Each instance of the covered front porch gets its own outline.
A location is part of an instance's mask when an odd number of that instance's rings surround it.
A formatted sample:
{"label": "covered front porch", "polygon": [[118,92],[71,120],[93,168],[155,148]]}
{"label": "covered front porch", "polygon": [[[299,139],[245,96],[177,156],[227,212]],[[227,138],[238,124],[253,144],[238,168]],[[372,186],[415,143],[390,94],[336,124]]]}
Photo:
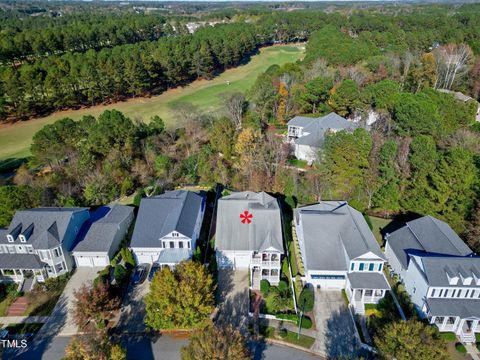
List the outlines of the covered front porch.
{"label": "covered front porch", "polygon": [[263,269],[258,266],[253,266],[251,270],[251,279],[252,289],[256,290],[260,290],[260,280],[267,280],[272,285],[277,286],[279,282],[280,278],[280,269]]}
{"label": "covered front porch", "polygon": [[463,343],[475,343],[475,332],[480,333],[480,307],[477,300],[473,299],[428,299],[425,305],[427,314],[430,324],[436,325],[441,332],[454,332]]}
{"label": "covered front porch", "polygon": [[4,281],[6,282],[11,281],[19,283],[27,279],[33,278],[38,282],[44,282],[46,277],[47,277],[45,265],[33,254],[4,254],[0,256],[0,281]]}
{"label": "covered front porch", "polygon": [[371,273],[367,272],[363,273],[359,272],[356,272],[347,274],[346,292],[350,302],[352,305],[356,313],[363,315],[365,312],[365,304],[377,304],[385,295],[387,290],[390,290],[390,286],[382,273]]}

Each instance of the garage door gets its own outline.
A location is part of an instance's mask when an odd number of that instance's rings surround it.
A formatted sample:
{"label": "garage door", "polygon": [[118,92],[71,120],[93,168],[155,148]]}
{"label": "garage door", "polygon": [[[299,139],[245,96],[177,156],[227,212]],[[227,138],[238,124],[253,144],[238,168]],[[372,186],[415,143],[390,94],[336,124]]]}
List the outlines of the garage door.
{"label": "garage door", "polygon": [[138,265],[139,264],[146,263],[151,264],[156,260],[158,259],[158,256],[146,255],[136,255]]}
{"label": "garage door", "polygon": [[93,262],[93,265],[97,267],[104,267],[108,265],[106,257],[102,256],[104,257],[94,257],[92,258]]}
{"label": "garage door", "polygon": [[92,266],[92,262],[90,257],[76,257],[77,266],[82,267],[90,267]]}
{"label": "garage door", "polygon": [[234,262],[235,260],[235,268],[238,269],[248,269],[250,264],[250,255],[242,255],[236,254],[235,257]]}

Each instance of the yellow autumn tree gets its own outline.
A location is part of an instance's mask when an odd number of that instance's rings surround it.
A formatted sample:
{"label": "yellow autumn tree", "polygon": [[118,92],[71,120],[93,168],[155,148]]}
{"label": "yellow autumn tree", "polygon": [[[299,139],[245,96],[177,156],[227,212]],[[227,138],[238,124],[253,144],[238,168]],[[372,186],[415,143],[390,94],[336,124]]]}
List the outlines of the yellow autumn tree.
{"label": "yellow autumn tree", "polygon": [[277,110],[277,119],[281,124],[285,124],[286,109],[286,105],[287,97],[289,96],[289,92],[285,84],[286,83],[280,82],[279,88],[278,90],[279,102]]}

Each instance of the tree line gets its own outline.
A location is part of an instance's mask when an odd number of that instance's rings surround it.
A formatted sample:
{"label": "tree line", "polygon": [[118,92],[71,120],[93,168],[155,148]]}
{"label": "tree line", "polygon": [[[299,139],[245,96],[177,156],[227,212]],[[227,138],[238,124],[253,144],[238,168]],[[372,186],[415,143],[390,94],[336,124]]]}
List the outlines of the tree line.
{"label": "tree line", "polygon": [[30,17],[19,19],[13,19],[2,22],[2,35],[0,39],[0,63],[12,65],[26,60],[31,61],[43,56],[68,52],[81,52],[91,49],[97,50],[102,48],[143,41],[152,41],[166,35],[174,35],[174,30],[167,22],[164,16],[157,15],[135,14],[124,13],[120,14],[95,14],[90,12],[86,15],[78,14],[66,15],[59,17]]}
{"label": "tree line", "polygon": [[[55,54],[15,67],[5,66],[0,69],[0,117],[25,118],[58,109],[118,100],[122,98],[160,92],[170,87],[186,83],[197,78],[209,78],[228,67],[236,65],[257,47],[274,42],[304,41],[315,35],[309,43],[306,61],[311,62],[321,55],[329,65],[354,66],[367,61],[369,70],[380,67],[387,72],[393,67],[415,65],[424,61],[417,56],[432,47],[449,42],[464,43],[477,53],[480,27],[474,19],[479,13],[479,7],[459,7],[451,17],[447,12],[448,8],[432,8],[416,13],[401,12],[397,15],[376,13],[367,11],[359,12],[347,17],[339,13],[328,14],[314,11],[298,11],[291,13],[269,13],[258,15],[247,23],[236,23],[200,29],[195,34],[161,38],[154,41],[143,41],[133,44],[113,46],[115,30],[105,42],[112,48],[93,49],[83,52],[69,51],[62,55]],[[143,37],[129,39],[133,41],[155,37],[147,31]],[[95,31],[85,24],[86,31],[78,31],[78,36]],[[129,19],[135,25],[137,17],[132,15]],[[62,27],[52,26],[60,35]],[[116,24],[116,17],[112,15],[112,24]],[[445,68],[445,73],[450,75],[451,69]],[[450,85],[449,78],[443,81]],[[144,20],[148,24],[155,20]],[[403,54],[406,59],[398,59]]]}

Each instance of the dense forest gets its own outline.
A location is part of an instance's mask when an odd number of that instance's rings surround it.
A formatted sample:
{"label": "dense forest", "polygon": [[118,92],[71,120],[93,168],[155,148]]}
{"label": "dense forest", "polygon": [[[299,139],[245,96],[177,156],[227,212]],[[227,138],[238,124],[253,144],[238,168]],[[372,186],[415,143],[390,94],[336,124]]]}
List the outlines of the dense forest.
{"label": "dense forest", "polygon": [[[156,41],[49,57],[4,70],[16,79],[16,86],[8,89],[18,91],[16,111],[29,112],[34,104],[40,108],[56,99],[52,106],[74,105],[79,97],[92,103],[123,94],[139,95],[154,88],[161,89],[201,77],[209,78],[221,69],[233,66],[263,43],[309,39],[304,60],[297,63],[271,67],[259,76],[248,93],[232,92],[222,94],[223,112],[203,113],[188,103],[173,112],[186,127],[177,129],[167,128],[159,117],[136,122],[115,111],[107,111],[97,118],[86,116],[78,122],[67,118],[42,128],[34,137],[29,162],[18,169],[11,182],[0,187],[0,225],[6,225],[16,209],[40,205],[96,205],[109,202],[121,196],[136,194],[136,202],[146,191],[150,194],[186,184],[213,185],[217,182],[238,190],[262,190],[282,194],[303,204],[322,199],[344,199],[364,213],[388,217],[431,214],[445,220],[462,235],[473,249],[480,252],[480,124],[475,122],[476,101],[459,101],[451,93],[437,91],[445,88],[465,93],[477,100],[480,94],[480,65],[477,17],[480,7],[458,7],[455,13],[428,6],[419,13],[390,15],[367,12],[345,17],[340,14],[305,14],[304,18],[287,14],[269,14],[257,23],[236,23],[203,28],[191,35],[164,37]],[[312,166],[303,166],[294,161],[283,136],[286,122],[295,115],[318,116],[333,111],[362,124],[355,132],[336,132],[328,135],[323,149]],[[37,84],[27,79],[22,71],[40,66],[46,76],[54,69],[59,76],[49,78],[49,90],[43,88],[42,77]],[[71,78],[70,61],[77,61],[76,79]],[[28,106],[22,105],[26,95],[20,89],[29,84]],[[373,114],[376,121],[367,127],[366,120]]]}
{"label": "dense forest", "polygon": [[157,93],[169,88],[200,78],[209,78],[229,67],[237,65],[260,46],[277,42],[305,41],[316,31],[320,32],[310,44],[306,62],[321,56],[330,63],[345,66],[354,65],[368,58],[380,62],[387,56],[400,63],[405,54],[426,53],[433,47],[450,43],[467,44],[476,55],[480,50],[480,26],[477,20],[480,15],[480,8],[474,4],[452,8],[445,6],[417,7],[414,13],[405,9],[395,12],[357,11],[347,16],[340,12],[326,13],[318,10],[283,12],[270,12],[246,13],[243,17],[237,14],[227,19],[230,24],[203,27],[192,35],[182,35],[180,21],[175,29],[168,17],[134,15],[87,17],[76,16],[76,21],[70,22],[40,17],[25,22],[13,20],[2,25],[2,37],[0,41],[0,52],[5,63],[0,69],[0,118],[19,119],[46,113],[53,110],[112,101],[128,97]]}

